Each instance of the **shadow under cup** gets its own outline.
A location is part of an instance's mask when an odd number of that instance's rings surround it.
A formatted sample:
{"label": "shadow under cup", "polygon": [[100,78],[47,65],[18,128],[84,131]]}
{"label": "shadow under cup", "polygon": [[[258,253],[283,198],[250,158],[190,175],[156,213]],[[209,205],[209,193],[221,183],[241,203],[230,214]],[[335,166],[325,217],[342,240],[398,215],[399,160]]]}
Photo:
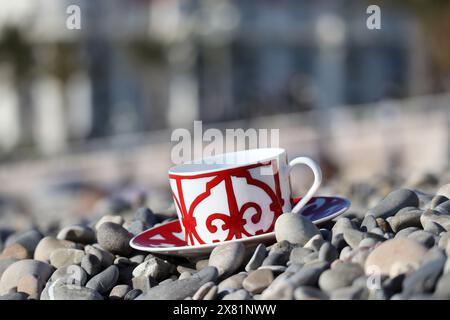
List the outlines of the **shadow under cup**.
{"label": "shadow under cup", "polygon": [[289,175],[292,165],[288,164],[286,150],[277,148],[265,148],[248,150],[224,154],[182,164],[169,169],[169,179],[176,208],[185,236],[186,244],[193,245],[221,242],[236,239],[272,232],[277,218],[281,213],[291,211],[291,188]]}

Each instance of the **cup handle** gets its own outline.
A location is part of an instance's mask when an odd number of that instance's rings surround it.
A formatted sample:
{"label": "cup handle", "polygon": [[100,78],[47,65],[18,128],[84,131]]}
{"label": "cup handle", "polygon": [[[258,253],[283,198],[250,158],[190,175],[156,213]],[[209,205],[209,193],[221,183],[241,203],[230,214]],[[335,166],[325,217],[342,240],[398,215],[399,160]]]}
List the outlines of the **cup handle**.
{"label": "cup handle", "polygon": [[302,164],[306,165],[313,171],[314,177],[314,181],[312,185],[308,191],[302,199],[293,207],[292,212],[297,213],[303,208],[312,197],[315,193],[319,187],[322,181],[322,173],[320,167],[312,159],[305,157],[299,157],[292,159],[289,163],[289,174],[295,165]]}

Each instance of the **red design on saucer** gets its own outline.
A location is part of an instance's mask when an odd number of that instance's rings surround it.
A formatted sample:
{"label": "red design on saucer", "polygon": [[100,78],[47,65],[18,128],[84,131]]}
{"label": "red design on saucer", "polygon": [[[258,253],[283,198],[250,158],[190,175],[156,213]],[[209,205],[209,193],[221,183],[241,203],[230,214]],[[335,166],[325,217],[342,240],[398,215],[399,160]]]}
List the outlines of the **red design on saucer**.
{"label": "red design on saucer", "polygon": [[[172,248],[176,249],[191,248],[196,248],[187,244],[181,226],[180,220],[173,220],[145,231],[132,239],[131,243],[134,248],[141,250],[152,249],[161,250],[165,248],[169,250]],[[350,205],[350,201],[344,198],[334,197],[313,197],[303,209],[300,214],[306,217],[316,224],[318,220],[324,222],[344,212]],[[299,202],[301,198],[295,198],[291,200],[292,206]]]}
{"label": "red design on saucer", "polygon": [[[198,233],[197,226],[198,222],[193,214],[199,204],[211,197],[212,190],[220,184],[224,182],[228,203],[228,208],[229,214],[221,212],[212,212],[206,219],[206,228],[211,233],[217,233],[218,227],[212,223],[218,220],[222,221],[221,229],[228,232],[224,241],[235,239],[239,239],[245,236],[250,236],[272,231],[277,217],[281,214],[284,203],[284,199],[282,198],[278,171],[276,161],[273,160],[268,162],[255,164],[237,168],[226,169],[221,171],[190,176],[173,174],[169,175],[170,179],[175,179],[177,187],[177,195],[173,194],[174,200],[182,217],[181,221],[185,231],[185,242],[193,244],[204,244],[205,242]],[[258,203],[250,201],[240,204],[238,204],[233,184],[233,178],[238,178],[245,179],[246,185],[251,185],[263,191],[270,199],[270,204],[268,209],[273,213],[273,217],[269,227],[265,230],[261,229],[254,231],[249,231],[244,214],[250,210],[256,211],[249,219],[255,225],[261,221],[263,210],[268,210],[261,207]],[[189,179],[209,178],[213,178],[205,184],[205,191],[195,197],[188,208],[185,201],[185,197],[183,191],[182,180]],[[250,170],[264,166],[272,166],[273,170],[273,179],[275,190],[268,184],[252,177]]]}

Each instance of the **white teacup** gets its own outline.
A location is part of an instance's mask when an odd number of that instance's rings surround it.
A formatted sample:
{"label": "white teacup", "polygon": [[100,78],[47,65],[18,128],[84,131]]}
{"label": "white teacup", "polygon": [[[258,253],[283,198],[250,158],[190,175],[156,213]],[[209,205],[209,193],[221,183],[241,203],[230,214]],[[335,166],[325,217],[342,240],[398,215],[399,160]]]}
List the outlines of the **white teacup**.
{"label": "white teacup", "polygon": [[[272,232],[277,217],[284,212],[299,212],[312,197],[319,187],[322,179],[320,167],[312,160],[306,157],[296,157],[288,163],[286,151],[280,148],[265,148],[248,150],[224,154],[189,162],[173,167],[169,170],[169,177],[177,212],[185,235],[187,245],[194,245],[219,242],[247,237]],[[308,191],[296,205],[292,207],[291,202],[292,193],[290,181],[290,171],[297,164],[306,164],[314,173],[314,182]]]}

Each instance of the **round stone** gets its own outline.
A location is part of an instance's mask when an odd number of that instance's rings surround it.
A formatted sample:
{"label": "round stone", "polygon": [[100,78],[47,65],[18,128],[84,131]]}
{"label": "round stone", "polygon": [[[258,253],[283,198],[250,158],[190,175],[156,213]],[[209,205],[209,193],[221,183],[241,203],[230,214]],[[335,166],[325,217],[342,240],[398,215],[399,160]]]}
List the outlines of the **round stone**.
{"label": "round stone", "polygon": [[86,285],[86,287],[94,290],[102,294],[106,293],[112,288],[113,288],[117,281],[119,276],[119,271],[117,267],[113,265],[109,267],[89,280]]}
{"label": "round stone", "polygon": [[392,277],[402,273],[417,269],[421,264],[427,251],[425,247],[419,243],[413,240],[405,238],[398,238],[384,241],[372,251],[367,258],[365,264],[365,270],[368,275],[376,271],[382,274],[389,275]]}
{"label": "round stone", "polygon": [[59,268],[64,266],[76,264],[80,264],[85,254],[86,253],[82,250],[78,249],[64,248],[60,248],[53,251],[50,256],[50,262],[55,268]]}
{"label": "round stone", "polygon": [[124,223],[124,220],[122,216],[116,215],[103,215],[95,225],[95,228],[98,232],[98,230],[102,224],[107,222],[116,224],[121,225]]}
{"label": "round stone", "polygon": [[272,271],[268,269],[261,269],[250,272],[243,282],[243,287],[249,292],[255,294],[259,294],[271,284],[274,279],[274,276]]}
{"label": "round stone", "polygon": [[261,266],[268,253],[265,245],[263,244],[259,244],[255,250],[251,258],[244,269],[248,272],[254,270]]}
{"label": "round stone", "polygon": [[210,256],[208,265],[211,266],[216,267],[219,273],[219,276],[226,276],[231,274],[235,272],[240,267],[243,262],[245,255],[245,248],[243,244],[239,242],[225,244],[215,247],[212,252]]}
{"label": "round stone", "polygon": [[70,226],[62,229],[58,233],[56,238],[62,240],[66,240],[78,243],[89,244],[94,243],[96,239],[95,233],[94,230],[88,227],[78,226]]}
{"label": "round stone", "polygon": [[320,235],[319,229],[307,218],[299,214],[293,213],[283,213],[276,221],[275,226],[275,230],[276,240],[279,242],[284,241],[288,241],[289,243],[304,246],[310,239],[316,235]]}
{"label": "round stone", "polygon": [[44,262],[35,260],[28,259],[24,259],[16,262],[12,264],[4,271],[0,280],[0,295],[8,293],[10,289],[18,286],[19,280],[23,277],[27,275],[33,275],[39,278],[41,281],[46,282],[53,272],[54,268],[50,265]]}
{"label": "round stone", "polygon": [[57,269],[52,275],[50,279],[52,281],[62,281],[68,285],[73,285],[84,286],[87,281],[87,275],[85,271],[80,266],[76,265],[67,265]]}
{"label": "round stone", "polygon": [[338,258],[338,252],[331,243],[327,242],[325,242],[320,248],[318,258],[322,261],[330,262],[330,263]]}
{"label": "round stone", "polygon": [[41,296],[41,300],[103,300],[103,297],[96,291],[89,288],[84,287],[76,285],[64,284],[66,283],[59,281],[54,282],[48,282],[47,285],[43,291]]}
{"label": "round stone", "polygon": [[99,273],[102,269],[101,263],[98,257],[92,254],[87,254],[82,257],[81,264],[81,266],[86,272],[91,277]]}
{"label": "round stone", "polygon": [[413,207],[407,207],[402,209],[389,220],[389,224],[394,232],[398,232],[400,230],[410,227],[414,227],[421,228],[421,223],[420,218],[423,212],[423,211],[417,208]]}
{"label": "round stone", "polygon": [[327,270],[322,273],[319,279],[319,285],[322,290],[326,292],[330,292],[336,289],[351,286],[354,280],[364,274],[364,272],[361,266],[357,264],[353,263],[342,263],[337,265],[334,269]]}
{"label": "round stone", "polygon": [[9,259],[11,258],[20,260],[22,259],[26,259],[31,258],[28,251],[24,246],[19,243],[15,243],[10,245],[5,248],[0,256],[0,259]]}
{"label": "round stone", "polygon": [[134,219],[142,222],[146,228],[150,228],[154,226],[157,222],[155,214],[149,208],[143,207],[141,208],[140,208],[135,212]]}
{"label": "round stone", "polygon": [[111,291],[109,295],[109,298],[112,300],[123,300],[127,293],[132,290],[132,287],[128,285],[122,284],[120,285],[116,285]]}
{"label": "round stone", "polygon": [[100,260],[101,266],[102,268],[106,268],[113,264],[115,257],[113,254],[96,245],[92,246],[91,245],[87,245],[84,249],[86,253],[86,254],[90,254],[95,256]]}
{"label": "round stone", "polygon": [[246,278],[248,274],[246,272],[242,272],[234,275],[225,279],[219,283],[218,288],[218,292],[222,292],[222,291],[226,290],[230,292],[238,290],[243,288],[243,282],[245,278]]}
{"label": "round stone", "polygon": [[124,256],[128,256],[132,252],[132,248],[130,247],[129,242],[133,236],[131,233],[130,233],[120,225],[110,222],[106,222],[101,224],[97,231],[97,239],[100,246],[106,250],[114,254],[118,254]]}
{"label": "round stone", "polygon": [[29,257],[32,257],[34,253],[36,247],[42,238],[42,233],[35,229],[31,229],[24,232],[14,234],[8,237],[8,238],[5,243],[5,247],[7,247],[11,245],[16,243],[21,245],[26,248],[26,249],[28,253]]}
{"label": "round stone", "polygon": [[366,215],[371,215],[377,218],[386,218],[394,215],[401,209],[407,207],[419,207],[419,199],[416,193],[408,189],[398,189],[390,193],[381,201],[374,207],[368,211]]}
{"label": "round stone", "polygon": [[35,250],[34,255],[34,259],[45,262],[49,262],[51,253],[56,249],[65,248],[75,248],[77,247],[76,243],[70,241],[58,239],[48,236],[42,239],[38,244]]}
{"label": "round stone", "polygon": [[449,200],[450,198],[450,183],[449,183],[440,187],[437,192],[436,195],[439,195],[447,197]]}
{"label": "round stone", "polygon": [[135,267],[132,274],[135,278],[141,276],[151,277],[158,281],[160,281],[168,277],[175,271],[176,267],[172,264],[165,260],[156,257],[152,257]]}

